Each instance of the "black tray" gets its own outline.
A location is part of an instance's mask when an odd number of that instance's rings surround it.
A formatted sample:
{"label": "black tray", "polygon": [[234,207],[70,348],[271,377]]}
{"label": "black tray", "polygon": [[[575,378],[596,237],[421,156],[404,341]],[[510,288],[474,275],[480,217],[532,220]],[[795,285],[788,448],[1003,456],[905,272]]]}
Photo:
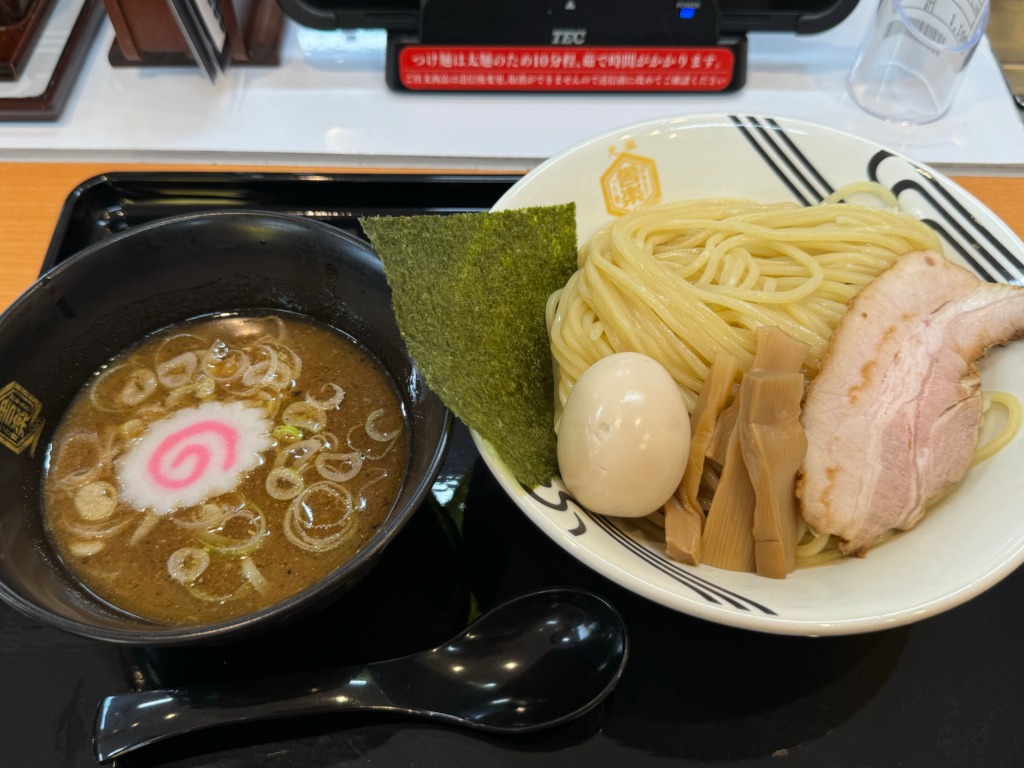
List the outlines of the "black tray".
{"label": "black tray", "polygon": [[[857,767],[1015,766],[1024,763],[1024,649],[1022,611],[1024,572],[1018,571],[970,603],[916,625],[856,636],[814,639],[771,636],[721,627],[669,611],[620,588],[575,561],[534,527],[511,503],[482,463],[461,425],[433,497],[421,508],[379,565],[357,588],[326,610],[289,629],[213,649],[120,649],[47,629],[0,605],[0,766],[15,768],[94,766],[90,730],[100,697],[129,689],[386,658],[441,642],[465,623],[472,595],[482,608],[529,589],[552,585],[579,584],[606,596],[622,611],[629,625],[633,650],[626,673],[611,699],[585,719],[550,731],[517,738],[491,738],[441,726],[376,715],[321,717],[183,738],[121,760],[117,765],[237,768],[372,766],[610,766],[621,767],[713,765],[832,768]],[[316,175],[214,174],[114,174],[93,179],[74,191],[61,215],[45,267],[116,231],[167,214],[230,207],[272,209],[323,219],[357,232],[356,215],[487,209],[514,180],[513,176]]]}

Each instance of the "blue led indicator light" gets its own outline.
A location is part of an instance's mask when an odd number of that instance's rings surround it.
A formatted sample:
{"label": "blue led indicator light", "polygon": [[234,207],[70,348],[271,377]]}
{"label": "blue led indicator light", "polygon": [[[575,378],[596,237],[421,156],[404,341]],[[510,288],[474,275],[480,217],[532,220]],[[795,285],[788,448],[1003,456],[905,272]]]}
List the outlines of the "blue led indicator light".
{"label": "blue led indicator light", "polygon": [[691,7],[686,8],[681,8],[679,11],[679,18],[684,19],[690,19],[694,18],[696,9]]}

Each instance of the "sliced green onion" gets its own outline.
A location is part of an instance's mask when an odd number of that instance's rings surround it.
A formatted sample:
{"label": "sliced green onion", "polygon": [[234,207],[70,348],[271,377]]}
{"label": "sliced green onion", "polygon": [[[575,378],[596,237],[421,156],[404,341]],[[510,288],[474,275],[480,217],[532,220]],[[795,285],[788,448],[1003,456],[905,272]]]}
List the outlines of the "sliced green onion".
{"label": "sliced green onion", "polygon": [[207,351],[203,360],[203,370],[207,375],[216,380],[222,382],[232,381],[242,375],[249,367],[249,357],[244,351],[231,349],[221,339],[216,339]]}
{"label": "sliced green onion", "polygon": [[133,533],[130,539],[130,544],[136,544],[146,537],[156,526],[162,518],[158,515],[152,512],[147,512]]}
{"label": "sliced green onion", "polygon": [[327,426],[327,416],[325,410],[310,402],[293,403],[286,407],[282,415],[282,421],[287,425],[294,426],[315,434],[321,432]]}
{"label": "sliced green onion", "polygon": [[328,383],[321,388],[321,392],[329,390],[333,393],[326,399],[321,400],[313,397],[307,394],[306,401],[316,407],[325,410],[332,410],[338,408],[344,400],[345,392],[343,388],[337,384],[333,383]]}
{"label": "sliced green onion", "polygon": [[[99,437],[96,432],[85,430],[77,430],[68,434],[56,450],[56,462],[60,467],[62,476],[58,483],[65,488],[75,488],[96,478],[111,459],[112,449],[109,445],[105,448],[101,446]],[[71,470],[65,465],[74,459],[78,468]]]}
{"label": "sliced green onion", "polygon": [[98,410],[108,413],[123,412],[127,407],[120,400],[117,387],[125,375],[126,366],[120,365],[107,368],[98,374],[89,389],[89,398],[92,405]]}
{"label": "sliced green onion", "polygon": [[195,395],[195,385],[190,383],[174,389],[169,392],[164,399],[164,404],[167,409],[172,410],[176,409],[191,401]]}
{"label": "sliced green onion", "polygon": [[302,439],[303,433],[301,429],[293,425],[286,424],[282,424],[275,427],[272,434],[275,440],[285,444],[290,444]]}
{"label": "sliced green onion", "polygon": [[69,543],[68,548],[72,555],[79,557],[89,557],[98,553],[104,549],[106,544],[104,540],[92,539],[90,540],[74,540]]}
{"label": "sliced green onion", "polygon": [[197,507],[190,508],[182,513],[176,513],[170,520],[180,527],[187,529],[196,529],[200,528],[210,530],[220,527],[235,510],[228,506],[211,502],[207,502]]}
{"label": "sliced green onion", "polygon": [[356,431],[361,430],[369,434],[370,422],[369,417],[365,425],[352,427],[347,434],[346,439],[346,443],[350,448],[363,454],[365,459],[374,460],[379,460],[388,454],[398,442],[396,436],[391,437],[387,442],[378,438],[385,434],[375,430],[377,437],[371,437],[376,444],[385,443],[382,450],[376,454],[370,446],[362,448],[354,444],[352,437]]}
{"label": "sliced green onion", "polygon": [[244,576],[257,592],[261,594],[265,594],[268,586],[268,581],[262,574],[254,562],[249,557],[243,557],[240,561],[242,572]]}
{"label": "sliced green onion", "polygon": [[98,522],[108,519],[114,514],[118,501],[118,494],[113,485],[104,481],[93,481],[82,486],[74,496],[74,506],[80,517],[89,522]]}
{"label": "sliced green onion", "polygon": [[194,383],[194,391],[196,396],[200,399],[208,399],[216,394],[216,388],[217,384],[215,380],[206,374],[198,374]]}
{"label": "sliced green onion", "polygon": [[266,343],[262,343],[256,346],[264,358],[249,366],[242,375],[242,384],[246,386],[261,389],[265,387],[275,390],[281,390],[290,385],[293,375],[285,362],[281,360],[278,350]]}
{"label": "sliced green onion", "polygon": [[333,432],[325,430],[314,437],[321,443],[323,450],[329,450],[340,445],[340,441]]}
{"label": "sliced green onion", "polygon": [[268,473],[265,483],[265,487],[268,495],[277,500],[286,500],[293,499],[301,493],[304,487],[304,481],[301,474],[292,469],[285,467],[276,467]]}
{"label": "sliced green onion", "polygon": [[154,359],[156,363],[155,367],[159,367],[164,362],[168,361],[187,351],[192,351],[197,357],[209,345],[205,339],[190,333],[180,333],[167,338],[155,352]]}
{"label": "sliced green onion", "polygon": [[366,510],[368,506],[368,500],[367,489],[389,477],[390,473],[388,470],[381,467],[372,467],[362,474],[365,481],[356,491],[355,496],[357,502],[355,505],[356,510],[361,512]]}
{"label": "sliced green onion", "polygon": [[[199,588],[193,581],[184,585],[190,595],[202,601],[210,603],[224,603],[237,597],[242,590],[241,587],[234,592],[221,595],[213,595]],[[247,586],[243,583],[242,587]]]}
{"label": "sliced green onion", "polygon": [[119,435],[124,439],[130,441],[140,436],[146,430],[146,421],[136,418],[122,423],[118,428]]}
{"label": "sliced green onion", "polygon": [[365,427],[368,435],[371,439],[380,442],[387,442],[395,439],[402,431],[402,426],[400,423],[395,429],[388,431],[383,431],[377,428],[377,423],[384,414],[384,409],[379,409],[372,412],[367,418]]}
{"label": "sliced green onion", "polygon": [[264,344],[269,348],[275,348],[278,353],[278,361],[281,372],[286,374],[285,377],[293,382],[301,376],[302,368],[302,360],[294,349],[283,343],[279,340],[265,340]]}
{"label": "sliced green onion", "polygon": [[174,389],[189,383],[198,365],[198,357],[195,352],[187,351],[156,365],[156,375],[159,382],[165,389]]}
{"label": "sliced green onion", "polygon": [[131,520],[119,515],[120,518],[108,523],[104,526],[98,525],[80,524],[64,517],[61,521],[61,526],[74,535],[83,539],[107,539],[113,537],[129,525]]}
{"label": "sliced green onion", "polygon": [[273,393],[261,390],[251,394],[253,405],[262,409],[268,419],[274,419],[279,411],[281,400],[277,393]]}
{"label": "sliced green onion", "polygon": [[183,585],[190,585],[198,579],[210,564],[210,554],[204,550],[191,547],[183,547],[172,552],[167,561],[167,571],[171,578]]}
{"label": "sliced green onion", "polygon": [[303,550],[314,552],[322,552],[337,548],[352,538],[358,530],[358,520],[354,511],[351,493],[344,487],[333,483],[322,481],[308,486],[303,493],[290,504],[285,513],[283,530],[286,537],[291,543]]}
{"label": "sliced green onion", "polygon": [[121,390],[119,398],[122,404],[132,407],[138,405],[148,398],[157,388],[157,379],[152,370],[140,368],[132,371]]}
{"label": "sliced green onion", "polygon": [[274,463],[275,467],[289,466],[296,471],[302,471],[322,448],[322,443],[313,437],[292,444],[278,451]]}
{"label": "sliced green onion", "polygon": [[316,456],[315,465],[320,475],[326,479],[340,483],[348,481],[357,475],[363,466],[363,455],[359,452],[350,452],[348,453],[321,453]]}
{"label": "sliced green onion", "polygon": [[[267,531],[267,524],[265,515],[254,505],[250,504],[251,509],[245,508],[231,510],[221,522],[216,530],[197,530],[194,535],[198,539],[220,554],[236,557],[245,556],[255,551],[262,544]],[[243,519],[249,527],[244,536],[229,536],[222,531],[235,519]]]}

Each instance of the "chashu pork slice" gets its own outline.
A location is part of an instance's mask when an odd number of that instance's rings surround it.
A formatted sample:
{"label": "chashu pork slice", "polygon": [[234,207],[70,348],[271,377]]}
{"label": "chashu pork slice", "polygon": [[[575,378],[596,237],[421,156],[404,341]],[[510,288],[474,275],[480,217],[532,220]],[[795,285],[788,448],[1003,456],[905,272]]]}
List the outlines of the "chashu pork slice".
{"label": "chashu pork slice", "polygon": [[809,388],[802,416],[808,447],[797,488],[804,516],[813,532],[837,534],[844,552],[861,554],[889,529],[909,530],[922,516],[927,502],[964,475],[976,449],[982,413],[980,380],[975,363],[989,347],[1024,335],[1024,288],[984,282],[936,252],[924,251],[904,255],[856,295],[836,329],[822,367]]}

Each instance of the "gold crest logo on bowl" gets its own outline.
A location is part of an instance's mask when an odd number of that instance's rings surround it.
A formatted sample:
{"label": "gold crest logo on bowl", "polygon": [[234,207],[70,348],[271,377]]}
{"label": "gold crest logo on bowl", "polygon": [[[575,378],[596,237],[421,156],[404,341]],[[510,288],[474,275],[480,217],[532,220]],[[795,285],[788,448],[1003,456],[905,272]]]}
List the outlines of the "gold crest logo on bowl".
{"label": "gold crest logo on bowl", "polygon": [[0,444],[17,454],[22,453],[26,448],[30,448],[30,455],[34,453],[44,422],[40,417],[42,403],[17,382],[10,382],[0,390]]}
{"label": "gold crest logo on bowl", "polygon": [[635,154],[627,150],[635,148],[631,143],[625,151],[609,150],[615,158],[601,177],[601,187],[607,211],[613,215],[623,215],[640,206],[657,204],[662,196],[655,160]]}

